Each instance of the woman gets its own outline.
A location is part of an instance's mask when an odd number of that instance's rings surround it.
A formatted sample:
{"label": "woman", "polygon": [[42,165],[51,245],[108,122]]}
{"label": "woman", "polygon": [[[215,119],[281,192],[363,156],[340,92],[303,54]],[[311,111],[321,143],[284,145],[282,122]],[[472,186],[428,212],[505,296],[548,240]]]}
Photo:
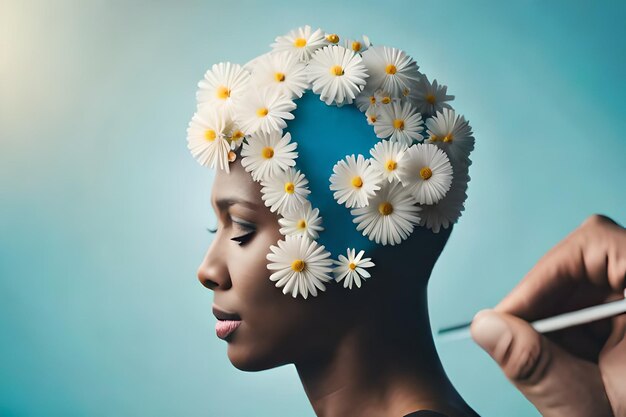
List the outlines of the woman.
{"label": "woman", "polygon": [[[385,66],[387,72],[377,79],[375,54],[386,57],[384,49],[362,52],[366,40],[350,49],[337,47],[337,37],[305,27],[277,39],[274,54],[254,60],[243,69],[228,64],[211,70],[200,84],[198,111],[189,127],[189,147],[202,164],[217,168],[211,199],[218,221],[216,235],[197,273],[202,285],[213,290],[217,334],[228,343],[228,358],[239,370],[256,371],[293,363],[317,416],[476,416],[447,379],[434,346],[429,323],[426,289],[430,273],[449,236],[452,224],[459,217],[467,183],[468,151],[461,163],[457,153],[443,151],[450,141],[438,148],[434,124],[425,135],[429,144],[412,145],[423,141],[421,117],[434,116],[451,97],[424,77],[410,58],[395,50]],[[284,89],[285,83],[298,78],[301,67],[312,82],[313,93],[296,88]],[[370,103],[379,98],[380,106],[362,106],[373,128],[356,106],[350,105],[358,94]],[[414,69],[414,81],[427,82],[441,100],[426,98],[428,92],[408,82]],[[474,140],[464,118],[452,118],[468,129],[459,138],[460,150]],[[276,83],[269,81],[261,89],[254,86],[268,69]],[[421,113],[416,110],[420,98],[409,99],[409,84],[427,106]],[[270,88],[282,88],[283,96],[268,99]],[[399,146],[383,150],[382,136]],[[392,115],[392,131],[384,132],[384,121]],[[262,123],[277,113],[273,121],[280,131]],[[381,163],[388,173],[374,171],[375,161]],[[410,175],[420,174],[419,185],[410,181]],[[417,162],[430,155],[428,167]],[[316,79],[315,66],[325,66]],[[323,80],[329,69],[333,79]]]}

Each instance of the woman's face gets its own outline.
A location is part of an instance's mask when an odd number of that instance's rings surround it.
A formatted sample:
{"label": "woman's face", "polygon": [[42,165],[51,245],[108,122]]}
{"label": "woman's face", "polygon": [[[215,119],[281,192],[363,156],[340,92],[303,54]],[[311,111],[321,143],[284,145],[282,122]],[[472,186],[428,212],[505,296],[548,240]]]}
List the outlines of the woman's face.
{"label": "woman's face", "polygon": [[333,340],[341,334],[342,324],[340,317],[347,315],[336,311],[338,291],[335,282],[328,283],[326,292],[305,300],[286,295],[270,281],[266,258],[270,245],[274,245],[283,238],[279,232],[278,217],[262,203],[260,185],[242,168],[239,159],[230,164],[230,174],[218,169],[213,183],[211,202],[218,220],[217,232],[198,270],[198,278],[204,286],[214,291],[214,307],[224,312],[235,314],[242,320],[239,326],[226,337],[229,360],[239,369],[252,371],[266,369],[297,361],[332,348]]}

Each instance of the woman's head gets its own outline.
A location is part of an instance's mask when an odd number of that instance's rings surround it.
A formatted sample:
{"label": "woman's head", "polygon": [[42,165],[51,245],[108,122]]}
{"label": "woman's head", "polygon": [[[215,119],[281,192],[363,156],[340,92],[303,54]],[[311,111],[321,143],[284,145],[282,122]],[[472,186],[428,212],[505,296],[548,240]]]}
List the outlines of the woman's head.
{"label": "woman's head", "polygon": [[261,187],[242,166],[239,158],[230,165],[230,172],[217,171],[212,188],[211,203],[218,219],[217,232],[198,270],[198,278],[203,285],[214,292],[214,307],[224,313],[236,314],[241,321],[238,329],[227,337],[229,358],[236,367],[243,370],[260,370],[310,359],[331,350],[351,328],[365,324],[373,314],[378,316],[400,304],[410,303],[425,285],[433,265],[449,235],[448,231],[435,234],[421,227],[404,244],[393,247],[378,247],[370,254],[378,261],[372,271],[373,278],[365,283],[362,288],[350,290],[335,282],[330,282],[319,296],[305,299],[287,296],[269,280],[272,271],[267,269],[268,261],[266,257],[269,247],[281,239],[279,217],[265,206],[261,196]]}
{"label": "woman's head", "polygon": [[423,292],[432,267],[463,207],[473,140],[468,123],[449,109],[445,88],[429,81],[403,51],[375,46],[364,52],[335,45],[338,39],[303,30],[276,43],[275,52],[251,61],[245,68],[226,63],[213,66],[200,84],[198,111],[189,126],[189,148],[202,164],[218,168],[211,199],[219,221],[218,232],[200,268],[199,280],[215,292],[216,316],[221,319],[218,323],[218,333],[228,341],[231,361],[241,369],[255,370],[303,360],[332,349],[344,334],[376,317],[392,318],[399,306],[412,306],[419,292]]}

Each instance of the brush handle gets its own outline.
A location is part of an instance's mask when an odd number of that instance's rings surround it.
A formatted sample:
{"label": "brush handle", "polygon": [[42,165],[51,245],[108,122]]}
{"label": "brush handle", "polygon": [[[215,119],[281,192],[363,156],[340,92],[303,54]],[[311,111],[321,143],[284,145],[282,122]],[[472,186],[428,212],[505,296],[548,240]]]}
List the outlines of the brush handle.
{"label": "brush handle", "polygon": [[[532,322],[531,325],[538,333],[546,333],[591,322],[621,314],[626,312],[626,299],[621,300],[585,308]],[[441,329],[437,332],[442,341],[462,340],[471,337],[469,328],[472,322],[465,324]]]}

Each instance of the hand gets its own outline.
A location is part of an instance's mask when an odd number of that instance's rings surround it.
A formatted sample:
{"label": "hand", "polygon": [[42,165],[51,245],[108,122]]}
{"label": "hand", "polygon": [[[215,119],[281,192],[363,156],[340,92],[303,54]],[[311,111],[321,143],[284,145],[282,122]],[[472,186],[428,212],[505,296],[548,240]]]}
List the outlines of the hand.
{"label": "hand", "polygon": [[508,378],[536,407],[544,417],[581,417],[626,416],[626,313],[613,318],[543,335],[536,332],[527,322],[534,320],[622,298],[626,284],[626,230],[607,217],[594,215],[547,253],[541,259],[511,293],[504,298],[493,310],[485,310],[476,314],[471,327],[472,337],[499,365]]}

